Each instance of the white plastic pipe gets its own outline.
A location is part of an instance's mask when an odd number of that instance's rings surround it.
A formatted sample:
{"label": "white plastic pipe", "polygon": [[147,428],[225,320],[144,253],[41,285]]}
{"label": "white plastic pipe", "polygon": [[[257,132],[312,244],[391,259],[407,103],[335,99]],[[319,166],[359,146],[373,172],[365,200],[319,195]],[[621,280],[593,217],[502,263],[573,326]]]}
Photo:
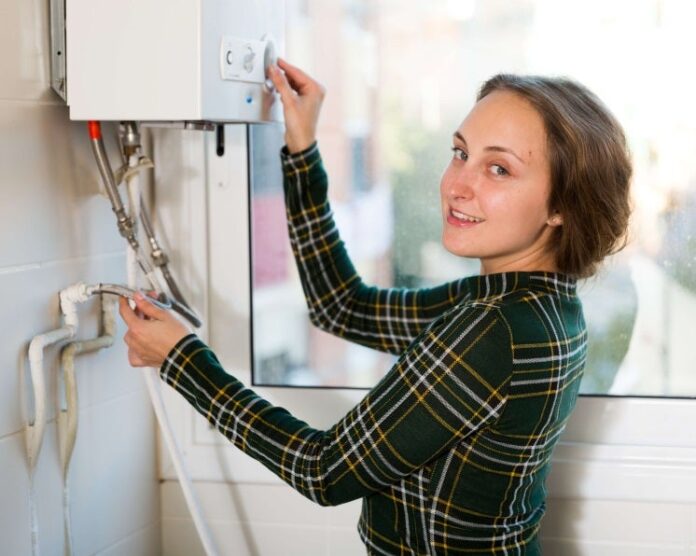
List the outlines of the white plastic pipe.
{"label": "white plastic pipe", "polygon": [[[161,391],[161,383],[157,369],[149,368],[144,369],[146,383],[150,397],[165,443],[169,452],[187,504],[204,549],[207,556],[217,556],[217,551],[214,545],[211,533],[204,521],[200,505],[195,495],[190,477],[186,468],[177,442],[165,409]],[[129,205],[129,215],[133,222],[139,222],[140,196],[139,176],[137,172],[130,174],[127,178]],[[137,260],[129,245],[128,250],[131,254],[127,259],[128,287],[137,288],[137,275],[138,269]],[[129,167],[135,167],[138,163],[138,157],[134,155],[129,158]],[[163,291],[159,284],[154,283],[153,276],[147,277],[153,287],[158,291]]]}
{"label": "white plastic pipe", "polygon": [[[70,509],[70,496],[68,479],[70,464],[77,434],[78,420],[78,396],[75,372],[75,357],[80,354],[92,352],[113,346],[115,331],[115,313],[116,298],[109,295],[101,295],[101,335],[93,339],[72,342],[63,347],[61,354],[61,365],[64,383],[66,408],[62,409],[60,399],[58,405],[57,425],[60,455],[63,477],[64,552],[65,556],[71,556],[73,552],[72,531]],[[76,288],[82,288],[81,284]]]}
{"label": "white plastic pipe", "polygon": [[34,413],[33,420],[28,417],[25,428],[25,435],[27,451],[29,472],[29,497],[31,526],[32,554],[38,556],[40,552],[38,530],[38,523],[35,493],[34,476],[44,437],[46,421],[46,388],[43,364],[43,354],[46,347],[74,336],[78,326],[76,303],[81,300],[85,292],[74,287],[60,292],[60,306],[64,323],[63,327],[35,336],[29,344],[28,355],[30,366],[30,374],[34,403]]}

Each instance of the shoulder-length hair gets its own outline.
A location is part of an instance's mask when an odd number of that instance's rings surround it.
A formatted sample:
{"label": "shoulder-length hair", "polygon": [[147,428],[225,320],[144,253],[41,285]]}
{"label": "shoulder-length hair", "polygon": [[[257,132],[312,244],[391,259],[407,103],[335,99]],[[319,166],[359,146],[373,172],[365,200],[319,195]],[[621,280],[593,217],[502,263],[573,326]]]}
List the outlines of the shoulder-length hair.
{"label": "shoulder-length hair", "polygon": [[560,213],[563,224],[555,229],[551,244],[559,271],[578,278],[585,278],[593,275],[604,258],[619,251],[626,245],[628,225],[631,209],[629,187],[632,174],[632,164],[624,132],[620,124],[598,97],[581,84],[566,78],[497,74],[481,85],[477,101],[495,91],[510,91],[527,100],[538,112],[543,120],[547,137],[551,182],[549,209]]}

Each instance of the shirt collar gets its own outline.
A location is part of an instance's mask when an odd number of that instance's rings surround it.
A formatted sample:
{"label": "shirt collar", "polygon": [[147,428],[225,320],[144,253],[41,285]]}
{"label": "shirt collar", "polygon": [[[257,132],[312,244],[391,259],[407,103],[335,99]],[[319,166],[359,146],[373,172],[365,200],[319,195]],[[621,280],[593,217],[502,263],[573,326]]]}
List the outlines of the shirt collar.
{"label": "shirt collar", "polygon": [[464,279],[471,295],[470,300],[480,300],[500,297],[518,290],[525,289],[567,297],[577,297],[577,280],[569,275],[561,273],[540,271],[526,272],[509,272],[493,274],[471,276]]}

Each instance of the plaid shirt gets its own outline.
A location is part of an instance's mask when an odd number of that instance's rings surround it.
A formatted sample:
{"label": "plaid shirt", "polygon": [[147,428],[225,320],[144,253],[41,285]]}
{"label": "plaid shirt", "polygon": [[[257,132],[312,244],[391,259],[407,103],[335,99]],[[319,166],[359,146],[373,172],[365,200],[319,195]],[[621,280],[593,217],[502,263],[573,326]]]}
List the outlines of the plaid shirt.
{"label": "plaid shirt", "polygon": [[362,497],[363,507],[358,529],[369,554],[406,555],[495,554],[540,554],[537,532],[545,507],[545,481],[554,447],[575,404],[586,353],[586,328],[574,281],[561,273],[517,272],[464,278],[438,287],[415,290],[370,288],[362,283],[350,261],[337,232],[327,198],[327,179],[316,144],[300,154],[282,153],[290,237],[313,324],[348,340],[399,355],[397,362],[360,403],[328,430],[317,430],[258,396],[223,369],[213,352],[193,334],[181,340],[172,350],[161,368],[161,376],[241,450],[256,459],[305,496],[321,505],[335,505]]}

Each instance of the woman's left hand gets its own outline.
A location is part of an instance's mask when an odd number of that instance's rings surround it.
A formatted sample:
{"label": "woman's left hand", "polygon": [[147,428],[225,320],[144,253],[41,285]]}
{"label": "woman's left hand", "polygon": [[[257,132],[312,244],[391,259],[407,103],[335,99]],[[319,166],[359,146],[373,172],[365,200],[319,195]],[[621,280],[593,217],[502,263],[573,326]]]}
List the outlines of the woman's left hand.
{"label": "woman's left hand", "polygon": [[190,334],[191,330],[170,311],[158,307],[147,300],[144,295],[137,293],[135,297],[136,311],[130,308],[127,299],[121,298],[119,302],[119,312],[128,328],[124,340],[128,347],[128,361],[134,367],[160,367],[171,350],[181,339]]}

